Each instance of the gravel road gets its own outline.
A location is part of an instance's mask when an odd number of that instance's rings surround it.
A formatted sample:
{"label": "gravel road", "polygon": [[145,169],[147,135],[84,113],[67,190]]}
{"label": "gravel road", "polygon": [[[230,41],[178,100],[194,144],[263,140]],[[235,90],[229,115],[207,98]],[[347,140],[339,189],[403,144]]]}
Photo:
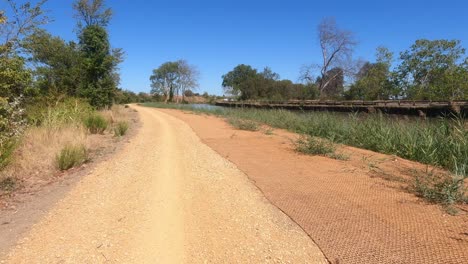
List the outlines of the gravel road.
{"label": "gravel road", "polygon": [[142,126],[138,133],[124,149],[109,160],[98,165],[95,170],[81,180],[67,196],[56,204],[53,208],[10,252],[3,263],[327,263],[323,254],[302,229],[278,209],[271,205],[245,174],[204,144],[200,140],[188,125],[178,119],[154,109],[133,106],[140,114]]}

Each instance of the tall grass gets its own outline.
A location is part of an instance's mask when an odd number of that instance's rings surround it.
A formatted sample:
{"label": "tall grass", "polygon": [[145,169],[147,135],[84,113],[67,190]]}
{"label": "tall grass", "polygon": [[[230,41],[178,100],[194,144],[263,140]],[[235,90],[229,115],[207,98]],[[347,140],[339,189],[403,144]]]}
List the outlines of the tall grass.
{"label": "tall grass", "polygon": [[468,157],[468,136],[467,123],[463,118],[455,117],[423,120],[419,119],[406,119],[390,117],[381,114],[365,115],[322,112],[295,112],[284,110],[238,109],[219,108],[213,109],[195,109],[187,105],[177,105],[152,103],[145,105],[153,107],[171,108],[201,112],[231,118],[250,120],[277,128],[284,129],[301,134],[324,138],[332,142],[353,146],[378,152],[393,155],[446,169],[457,175],[467,175]]}

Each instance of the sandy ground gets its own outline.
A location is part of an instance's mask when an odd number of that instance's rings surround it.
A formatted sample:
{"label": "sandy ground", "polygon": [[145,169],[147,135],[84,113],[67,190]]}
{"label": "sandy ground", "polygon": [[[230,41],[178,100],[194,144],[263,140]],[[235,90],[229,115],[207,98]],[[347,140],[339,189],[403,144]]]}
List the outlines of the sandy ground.
{"label": "sandy ground", "polygon": [[188,123],[201,139],[205,143],[245,172],[264,194],[266,198],[288,215],[308,233],[330,261],[336,263],[468,263],[468,209],[466,205],[458,206],[459,213],[455,216],[449,215],[441,206],[427,203],[423,201],[408,190],[416,171],[425,169],[424,165],[395,157],[355,148],[342,146],[339,151],[349,155],[349,160],[341,161],[323,157],[302,155],[295,152],[292,142],[298,135],[275,129],[272,133],[243,131],[234,129],[221,118],[172,110],[162,110]]}
{"label": "sandy ground", "polygon": [[326,263],[325,257],[304,231],[287,216],[267,201],[263,195],[248,178],[231,163],[202,143],[190,127],[180,120],[154,109],[137,107],[143,125],[130,143],[111,159],[100,164],[88,175],[78,182],[68,195],[58,202],[47,214],[8,254],[5,263]]}

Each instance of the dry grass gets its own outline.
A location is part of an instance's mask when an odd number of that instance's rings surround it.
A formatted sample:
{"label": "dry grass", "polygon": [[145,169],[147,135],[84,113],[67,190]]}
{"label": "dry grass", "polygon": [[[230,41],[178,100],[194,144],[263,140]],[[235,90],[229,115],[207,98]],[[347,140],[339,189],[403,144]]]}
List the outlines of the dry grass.
{"label": "dry grass", "polygon": [[27,130],[20,145],[15,154],[13,163],[6,169],[5,174],[18,178],[24,181],[47,181],[51,174],[56,171],[55,160],[57,155],[63,148],[66,144],[81,144],[89,148],[88,136],[86,130],[83,126],[74,124],[73,126],[49,127],[34,127]]}
{"label": "dry grass", "polygon": [[[104,135],[91,135],[84,126],[80,119],[69,123],[58,123],[52,124],[48,123],[38,127],[34,126],[28,128],[13,155],[13,159],[10,165],[0,172],[0,183],[6,180],[11,181],[13,178],[16,187],[39,186],[51,181],[58,171],[57,164],[57,156],[63,149],[67,145],[83,146],[91,152],[95,151],[103,147],[107,144],[112,144],[114,135],[114,128],[120,122],[125,122],[129,123],[131,109],[126,109],[122,106],[114,106],[110,110],[99,112],[110,124],[108,130]],[[0,190],[0,195],[8,190]]]}

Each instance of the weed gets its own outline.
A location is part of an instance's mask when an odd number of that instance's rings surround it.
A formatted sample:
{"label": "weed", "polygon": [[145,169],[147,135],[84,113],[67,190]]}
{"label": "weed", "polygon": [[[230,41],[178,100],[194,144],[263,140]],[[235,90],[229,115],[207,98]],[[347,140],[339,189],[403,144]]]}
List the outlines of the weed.
{"label": "weed", "polygon": [[466,190],[464,182],[466,178],[466,176],[444,173],[439,173],[435,172],[435,169],[428,169],[427,167],[426,171],[421,174],[416,176],[414,186],[414,191],[421,197],[430,202],[448,205],[466,201]]}
{"label": "weed", "polygon": [[296,141],[296,150],[299,152],[306,154],[314,155],[329,156],[334,154],[336,148],[334,144],[326,140],[313,137],[302,137]]}
{"label": "weed", "polygon": [[128,123],[124,121],[119,121],[114,128],[114,135],[120,137],[125,135],[129,127]]}
{"label": "weed", "polygon": [[345,161],[348,161],[350,159],[350,155],[342,153],[332,153],[328,155],[327,156],[333,159]]}
{"label": "weed", "polygon": [[8,177],[0,181],[0,191],[9,192],[13,191],[16,187],[17,184],[15,179],[11,177]]}
{"label": "weed", "polygon": [[228,121],[229,124],[238,129],[242,130],[253,131],[257,131],[259,130],[259,126],[258,123],[254,122],[255,121],[241,119],[235,118],[229,118]]}
{"label": "weed", "polygon": [[83,145],[66,145],[60,152],[56,157],[56,161],[57,165],[58,168],[63,171],[82,164],[88,161],[88,153],[86,147]]}
{"label": "weed", "polygon": [[274,135],[274,130],[270,128],[269,128],[265,130],[264,133],[266,135]]}
{"label": "weed", "polygon": [[90,133],[95,134],[103,134],[106,129],[107,129],[108,125],[108,121],[101,115],[97,113],[93,113],[88,116],[84,119],[84,124]]}

